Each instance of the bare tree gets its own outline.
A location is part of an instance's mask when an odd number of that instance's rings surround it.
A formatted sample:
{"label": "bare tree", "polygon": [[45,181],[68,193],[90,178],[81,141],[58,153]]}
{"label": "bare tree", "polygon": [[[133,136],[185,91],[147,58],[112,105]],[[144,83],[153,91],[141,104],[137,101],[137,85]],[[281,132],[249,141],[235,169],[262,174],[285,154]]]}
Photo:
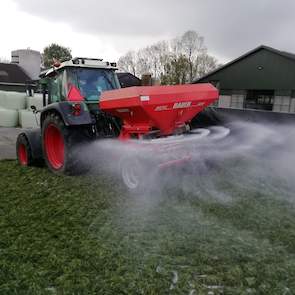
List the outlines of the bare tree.
{"label": "bare tree", "polygon": [[198,78],[203,76],[214,70],[220,66],[218,63],[217,59],[207,54],[203,54],[198,57],[198,61],[195,65],[194,74],[195,72],[195,78]]}
{"label": "bare tree", "polygon": [[4,57],[0,57],[0,63],[10,63],[10,60]]}
{"label": "bare tree", "polygon": [[216,67],[217,60],[214,58],[208,55],[206,47],[204,41],[204,37],[200,36],[197,32],[193,31],[188,31],[180,37],[175,38],[173,41],[173,47],[175,52],[178,56],[182,55],[186,57],[188,61],[188,73],[187,82],[192,82],[194,79],[199,77],[205,73],[207,68],[211,70],[212,67]]}
{"label": "bare tree", "polygon": [[128,52],[118,60],[118,65],[119,69],[123,71],[132,73],[133,75],[137,75],[137,59],[136,54],[134,51],[130,51]]}
{"label": "bare tree", "polygon": [[167,41],[161,41],[151,47],[151,51],[150,53],[153,58],[154,76],[157,78],[159,78],[164,71],[164,67],[169,57],[170,52],[169,49],[169,45]]}
{"label": "bare tree", "polygon": [[141,49],[136,52],[132,51],[121,57],[118,62],[118,65],[121,70],[130,72],[135,75],[140,76],[148,73],[157,78],[161,78],[161,83],[163,84],[188,83],[217,67],[217,60],[208,54],[204,42],[204,38],[194,31],[188,31],[181,36],[168,41],[161,41],[147,47]]}

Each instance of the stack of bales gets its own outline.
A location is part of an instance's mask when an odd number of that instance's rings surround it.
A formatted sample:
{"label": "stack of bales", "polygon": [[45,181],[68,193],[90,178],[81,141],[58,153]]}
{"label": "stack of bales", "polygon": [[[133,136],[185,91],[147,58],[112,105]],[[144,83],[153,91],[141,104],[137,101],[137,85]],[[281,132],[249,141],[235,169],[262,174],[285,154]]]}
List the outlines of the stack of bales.
{"label": "stack of bales", "polygon": [[34,107],[38,110],[42,109],[43,105],[43,100],[42,95],[38,94],[36,94],[32,97],[25,97],[26,105],[26,109],[22,110],[19,110],[19,122],[21,127],[24,128],[33,128],[38,127],[40,118],[40,113],[34,114],[30,106],[36,106]]}
{"label": "stack of bales", "polygon": [[15,127],[19,125],[19,115],[18,111],[22,109],[25,109],[26,106],[25,95],[24,93],[0,91],[0,126],[5,127]]}
{"label": "stack of bales", "polygon": [[32,105],[36,106],[37,109],[41,109],[43,104],[42,103],[42,95],[36,95],[33,97],[27,97],[25,93],[13,92],[0,91],[0,127],[15,127],[19,126],[23,128],[33,128],[38,126],[37,121],[39,122],[39,118],[35,115],[31,109]]}

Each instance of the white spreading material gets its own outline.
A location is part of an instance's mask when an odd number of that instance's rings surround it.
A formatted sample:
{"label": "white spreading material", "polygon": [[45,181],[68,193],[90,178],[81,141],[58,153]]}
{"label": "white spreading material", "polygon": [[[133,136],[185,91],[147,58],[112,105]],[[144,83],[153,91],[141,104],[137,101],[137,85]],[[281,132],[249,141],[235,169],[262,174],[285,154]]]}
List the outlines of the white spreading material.
{"label": "white spreading material", "polygon": [[18,111],[14,110],[5,109],[0,107],[0,127],[14,127],[18,126]]}
{"label": "white spreading material", "polygon": [[26,105],[25,97],[25,93],[13,92],[4,91],[0,91],[0,107],[2,108],[14,110],[25,109]]}
{"label": "white spreading material", "polygon": [[[20,110],[19,113],[19,118],[20,126],[23,128],[34,128],[39,127],[40,117],[40,113],[35,114],[30,110]],[[38,121],[38,125],[37,123]]]}
{"label": "white spreading material", "polygon": [[26,97],[26,105],[28,110],[32,109],[31,108],[31,106],[35,106],[37,110],[39,110],[43,108],[43,99],[42,95],[38,94],[36,94],[32,97]]}

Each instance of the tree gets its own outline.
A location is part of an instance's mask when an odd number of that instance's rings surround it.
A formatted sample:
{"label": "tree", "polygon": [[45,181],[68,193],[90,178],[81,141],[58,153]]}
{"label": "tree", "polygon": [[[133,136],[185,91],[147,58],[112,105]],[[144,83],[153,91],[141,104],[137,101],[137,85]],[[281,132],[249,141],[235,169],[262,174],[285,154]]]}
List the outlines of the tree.
{"label": "tree", "polygon": [[207,54],[203,54],[198,57],[198,61],[194,64],[194,68],[195,78],[199,78],[221,66],[218,62],[216,58]]}
{"label": "tree", "polygon": [[189,65],[189,71],[188,82],[192,82],[193,80],[196,76],[195,68],[197,68],[198,67],[199,57],[205,55],[207,55],[207,49],[204,44],[204,39],[201,35],[200,37],[197,32],[193,31],[187,31],[187,32],[183,34],[179,39],[178,37],[176,41],[177,43],[178,51],[187,58]]}
{"label": "tree", "polygon": [[123,71],[132,73],[133,75],[137,75],[137,66],[136,68],[137,61],[136,54],[134,51],[130,51],[128,52],[118,60],[118,67]]}
{"label": "tree", "polygon": [[161,74],[161,83],[164,85],[185,84],[187,80],[187,73],[189,69],[189,61],[187,57],[183,55],[178,56],[174,55],[175,56],[170,56],[170,60],[166,63],[165,68],[165,74]]}
{"label": "tree", "polygon": [[4,57],[0,57],[0,63],[10,63],[10,60]]}
{"label": "tree", "polygon": [[164,66],[169,55],[169,45],[167,41],[162,41],[141,49],[137,51],[130,51],[128,52],[118,60],[118,66],[120,70],[132,73],[133,75],[140,76],[144,74],[152,74],[153,77],[158,78],[160,77],[164,70]]}
{"label": "tree", "polygon": [[204,38],[194,31],[188,31],[181,36],[180,36],[168,41],[161,41],[137,51],[132,51],[121,57],[118,62],[119,69],[129,72],[137,76],[149,73],[156,79],[161,79],[161,84],[179,84],[190,83],[195,79],[213,70],[217,67],[217,60],[213,57],[209,55],[205,46]]}
{"label": "tree", "polygon": [[71,51],[71,49],[59,45],[54,43],[52,43],[52,44],[44,48],[43,54],[42,55],[43,59],[43,63],[44,67],[48,68],[48,67],[52,66],[54,59],[56,59],[60,61],[61,62],[68,60],[72,58]]}
{"label": "tree", "polygon": [[120,70],[130,72],[136,76],[140,76],[144,74],[152,74],[152,76],[156,78],[160,78],[161,74],[163,74],[165,64],[169,55],[169,45],[167,41],[160,41],[150,46],[140,49],[137,51],[130,51],[128,52],[118,60],[118,66]]}

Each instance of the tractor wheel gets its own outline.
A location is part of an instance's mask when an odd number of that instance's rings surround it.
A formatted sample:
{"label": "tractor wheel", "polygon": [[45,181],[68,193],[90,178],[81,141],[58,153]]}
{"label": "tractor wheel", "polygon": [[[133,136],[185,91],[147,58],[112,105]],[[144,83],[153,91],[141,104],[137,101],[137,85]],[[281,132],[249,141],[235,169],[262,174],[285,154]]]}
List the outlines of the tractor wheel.
{"label": "tractor wheel", "polygon": [[66,126],[61,118],[56,114],[52,113],[46,117],[43,123],[42,132],[42,145],[44,157],[46,163],[49,169],[53,172],[57,174],[63,174],[72,175],[81,174],[86,172],[86,168],[83,164],[78,153],[79,146],[85,139],[82,134],[82,132],[79,133],[79,126],[75,129]]}
{"label": "tractor wheel", "polygon": [[18,163],[22,166],[30,166],[34,165],[34,161],[33,159],[30,145],[25,134],[22,133],[18,135],[16,143],[16,151]]}
{"label": "tractor wheel", "polygon": [[121,160],[120,165],[120,171],[123,182],[128,189],[134,191],[139,190],[139,189],[142,185],[144,180],[143,177],[143,172],[140,166],[140,163],[138,159],[133,159],[130,157],[126,157]]}
{"label": "tractor wheel", "polygon": [[120,161],[120,175],[123,182],[129,191],[139,193],[143,193],[148,191],[152,189],[153,185],[153,177],[156,171],[146,160],[139,157],[132,155],[134,156],[127,156],[123,157]]}

